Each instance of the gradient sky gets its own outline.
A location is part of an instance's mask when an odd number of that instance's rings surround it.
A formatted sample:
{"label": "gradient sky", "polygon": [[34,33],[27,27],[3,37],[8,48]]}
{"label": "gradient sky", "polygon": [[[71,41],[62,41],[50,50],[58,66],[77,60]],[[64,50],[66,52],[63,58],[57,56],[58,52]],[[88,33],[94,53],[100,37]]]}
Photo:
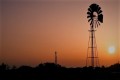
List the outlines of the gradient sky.
{"label": "gradient sky", "polygon": [[[0,26],[1,30],[0,41],[1,42],[0,49],[1,53],[0,58],[0,62],[4,62],[10,65],[17,65],[15,66],[26,65],[35,66],[39,64],[40,63],[50,62],[54,62],[54,52],[57,51],[58,53],[58,63],[64,66],[70,67],[85,66],[87,51],[89,35],[89,25],[87,17],[87,10],[89,6],[93,3],[97,3],[102,9],[104,17],[104,23],[103,23],[97,28],[96,35],[97,44],[99,57],[100,59],[100,65],[103,65],[108,66],[117,62],[118,62],[119,58],[120,38],[120,27],[120,1],[118,0],[2,0],[0,4]],[[107,49],[111,46],[114,46],[116,50],[114,54],[110,54]]]}

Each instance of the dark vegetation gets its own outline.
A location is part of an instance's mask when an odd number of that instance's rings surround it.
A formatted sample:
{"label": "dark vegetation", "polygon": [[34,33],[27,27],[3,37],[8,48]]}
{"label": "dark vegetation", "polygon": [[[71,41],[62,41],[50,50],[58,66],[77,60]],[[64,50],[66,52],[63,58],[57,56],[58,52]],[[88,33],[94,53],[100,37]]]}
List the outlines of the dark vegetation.
{"label": "dark vegetation", "polygon": [[3,64],[0,65],[0,80],[120,80],[120,64],[116,63],[118,64],[111,65],[110,67],[94,67],[96,68],[90,67],[85,67],[79,68],[81,67],[75,68],[70,68],[62,67],[62,66],[57,64],[57,65],[53,63],[49,63],[39,64],[38,66],[34,67],[26,66],[22,66],[18,68],[17,69],[14,65],[12,68],[9,68],[9,66],[3,63]]}

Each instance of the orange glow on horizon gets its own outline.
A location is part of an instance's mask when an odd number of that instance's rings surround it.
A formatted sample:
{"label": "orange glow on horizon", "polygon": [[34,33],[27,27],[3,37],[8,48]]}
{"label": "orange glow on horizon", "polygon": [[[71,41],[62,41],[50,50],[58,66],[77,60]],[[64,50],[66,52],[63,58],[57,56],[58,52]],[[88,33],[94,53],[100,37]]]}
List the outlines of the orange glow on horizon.
{"label": "orange glow on horizon", "polygon": [[[64,66],[71,67],[85,66],[86,64],[87,46],[88,48],[89,31],[88,33],[89,28],[89,24],[87,18],[87,10],[90,4],[94,3],[99,4],[103,12],[103,23],[97,28],[96,35],[97,44],[98,52],[100,60],[100,66],[104,65],[108,66],[115,63],[119,61],[119,43],[120,45],[119,38],[119,33],[120,21],[118,17],[119,16],[120,8],[119,10],[120,2],[112,0],[108,1],[97,1],[93,0],[87,1],[82,0],[78,1],[60,1],[54,1],[45,1],[47,2],[42,1],[28,2],[30,1],[24,2],[25,1],[20,2],[14,1],[8,2],[10,1],[5,1],[1,2],[2,9],[2,13],[0,17],[2,17],[2,23],[1,44],[1,58],[0,62],[4,62],[11,65],[15,65],[19,66],[24,64],[27,65],[35,66],[39,64],[40,63],[50,62],[54,62],[54,52],[57,51],[58,53],[58,63]],[[111,55],[110,53],[109,55],[108,49],[110,45],[114,45],[115,47],[115,53]]]}

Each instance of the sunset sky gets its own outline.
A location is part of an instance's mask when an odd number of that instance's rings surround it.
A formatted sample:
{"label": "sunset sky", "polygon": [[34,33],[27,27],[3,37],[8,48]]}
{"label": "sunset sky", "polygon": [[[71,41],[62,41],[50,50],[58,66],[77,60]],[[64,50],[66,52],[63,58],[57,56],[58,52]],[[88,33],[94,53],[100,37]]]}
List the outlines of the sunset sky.
{"label": "sunset sky", "polygon": [[[120,1],[118,0],[0,0],[0,33],[0,63],[4,62],[10,65],[17,65],[15,66],[26,65],[35,66],[39,64],[40,63],[50,62],[54,62],[54,52],[57,51],[58,55],[58,63],[61,65],[68,67],[76,67],[85,66],[86,62],[87,49],[88,45],[89,33],[88,31],[90,28],[87,17],[87,10],[89,6],[93,3],[94,3],[98,4],[101,8],[103,12],[103,22],[97,29],[96,34],[97,46],[99,57],[100,65],[102,66],[103,65],[108,66],[115,63],[119,61],[120,56],[119,52],[120,44]],[[112,45],[115,49],[115,52],[111,54],[108,50]]]}

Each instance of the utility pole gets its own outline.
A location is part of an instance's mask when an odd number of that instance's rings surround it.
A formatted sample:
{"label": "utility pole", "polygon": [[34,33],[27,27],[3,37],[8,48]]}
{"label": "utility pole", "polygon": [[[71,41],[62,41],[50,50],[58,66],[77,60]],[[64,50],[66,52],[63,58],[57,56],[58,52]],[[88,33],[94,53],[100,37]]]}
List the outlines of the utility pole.
{"label": "utility pole", "polygon": [[57,52],[55,50],[55,64],[57,64]]}

